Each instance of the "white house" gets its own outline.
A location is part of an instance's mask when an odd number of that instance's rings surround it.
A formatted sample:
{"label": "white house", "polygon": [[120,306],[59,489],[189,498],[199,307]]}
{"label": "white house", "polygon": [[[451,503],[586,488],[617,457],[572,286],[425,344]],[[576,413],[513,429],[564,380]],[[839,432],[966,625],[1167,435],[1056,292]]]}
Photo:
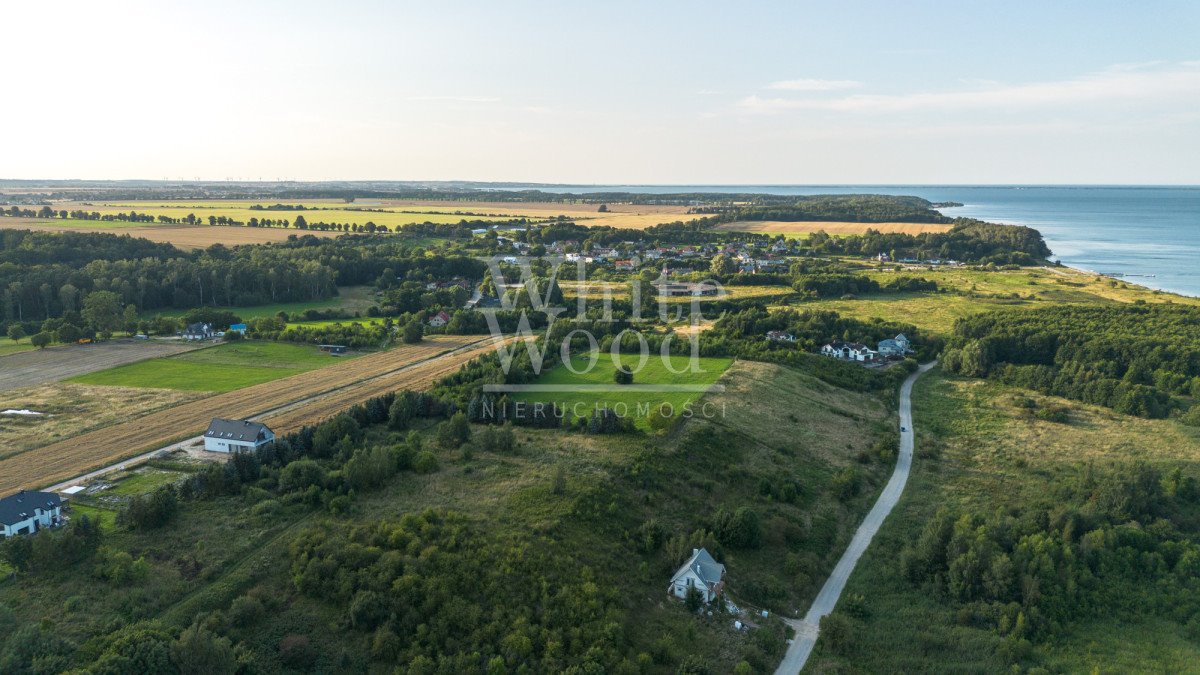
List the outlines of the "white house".
{"label": "white house", "polygon": [[726,568],[723,564],[717,563],[705,549],[693,549],[693,554],[685,564],[681,566],[672,578],[668,589],[668,593],[682,599],[686,598],[690,589],[695,588],[701,595],[703,601],[707,603],[719,596],[723,589]]}
{"label": "white house", "polygon": [[440,311],[428,319],[428,325],[432,327],[441,327],[446,325],[450,321],[450,316],[444,311]]}
{"label": "white house", "polygon": [[792,334],[785,332],[787,331],[773,330],[767,332],[766,336],[769,341],[780,342],[785,342],[792,343],[796,342],[796,337]]}
{"label": "white house", "polygon": [[275,439],[275,434],[264,424],[242,420],[230,420],[214,418],[204,435],[204,447],[206,451],[227,453],[243,451],[252,451],[262,446],[272,443]]}
{"label": "white house", "polygon": [[62,521],[62,501],[58,494],[34,491],[22,491],[16,494],[0,499],[0,539],[20,534],[32,534],[44,528],[59,526]]}
{"label": "white house", "polygon": [[899,334],[895,338],[881,340],[878,344],[878,352],[884,356],[903,356],[911,351],[911,346],[909,341],[903,334]]}
{"label": "white house", "polygon": [[840,341],[836,341],[822,346],[821,353],[824,355],[845,360],[859,361],[862,362],[874,360],[878,353],[865,345],[858,343],[852,343]]}

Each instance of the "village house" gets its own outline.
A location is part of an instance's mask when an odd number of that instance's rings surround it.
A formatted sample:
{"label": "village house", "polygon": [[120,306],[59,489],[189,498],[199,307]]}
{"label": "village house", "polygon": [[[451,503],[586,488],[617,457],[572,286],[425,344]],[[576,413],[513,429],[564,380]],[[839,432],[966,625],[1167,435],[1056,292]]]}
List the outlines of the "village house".
{"label": "village house", "polygon": [[706,549],[693,549],[693,553],[687,562],[682,565],[672,578],[667,593],[684,600],[691,589],[695,589],[706,604],[721,595],[724,586],[725,566],[715,561]]}
{"label": "village house", "polygon": [[228,420],[214,417],[204,435],[204,447],[205,451],[228,453],[244,451],[251,451],[274,442],[276,436],[265,424],[243,420]]}
{"label": "village house", "polygon": [[714,296],[718,294],[719,288],[715,283],[699,283],[675,281],[671,281],[669,269],[664,265],[660,277],[651,283],[657,288],[659,295],[666,296]]}
{"label": "village house", "polygon": [[881,340],[878,344],[877,350],[879,354],[885,357],[902,357],[911,351],[911,345],[907,337],[903,334],[899,334],[894,338]]}
{"label": "village house", "polygon": [[438,313],[428,318],[428,325],[435,328],[445,326],[449,321],[451,317],[444,311],[439,311]]}
{"label": "village house", "polygon": [[618,260],[614,262],[615,269],[618,271],[632,271],[636,269],[636,260]]}
{"label": "village house", "polygon": [[217,334],[213,329],[212,325],[208,323],[196,322],[187,325],[182,335],[185,340],[203,340],[213,337]]}
{"label": "village house", "polygon": [[861,362],[874,361],[878,353],[863,344],[840,341],[836,341],[825,345],[821,349],[822,354],[830,357]]}
{"label": "village house", "polygon": [[0,499],[0,537],[9,537],[20,534],[32,534],[46,527],[57,527],[62,524],[62,498],[52,492],[29,492],[22,490],[16,494]]}
{"label": "village house", "polygon": [[773,330],[768,332],[766,336],[769,341],[778,342],[783,342],[792,343],[796,342],[796,337],[792,334],[778,330]]}

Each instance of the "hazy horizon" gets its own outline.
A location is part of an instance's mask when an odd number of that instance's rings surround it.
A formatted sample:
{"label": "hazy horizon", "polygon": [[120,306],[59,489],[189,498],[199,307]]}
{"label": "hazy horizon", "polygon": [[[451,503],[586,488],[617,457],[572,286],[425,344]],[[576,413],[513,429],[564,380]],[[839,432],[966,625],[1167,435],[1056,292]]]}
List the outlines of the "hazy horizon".
{"label": "hazy horizon", "polygon": [[107,179],[476,181],[596,185],[939,185],[1193,185],[1200,181],[1200,4],[1154,1],[1133,6],[1011,3],[1001,8],[923,3],[900,7],[876,1],[849,8],[791,4],[748,8],[680,3],[577,6],[349,2],[332,11],[319,2],[131,2],[118,9],[75,0],[51,5],[24,2],[9,8],[10,25],[53,29],[8,31],[0,52],[10,68],[5,89],[23,94],[0,114],[6,134],[0,176]]}

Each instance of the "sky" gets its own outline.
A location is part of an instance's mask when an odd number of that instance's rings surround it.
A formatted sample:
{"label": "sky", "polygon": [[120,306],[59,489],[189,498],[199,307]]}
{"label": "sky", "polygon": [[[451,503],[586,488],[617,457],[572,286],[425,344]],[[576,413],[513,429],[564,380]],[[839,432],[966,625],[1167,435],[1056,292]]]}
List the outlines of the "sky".
{"label": "sky", "polygon": [[0,178],[320,180],[461,180],[601,184],[1200,184],[1200,2],[723,2],[479,2],[133,1],[6,2],[1,62]]}

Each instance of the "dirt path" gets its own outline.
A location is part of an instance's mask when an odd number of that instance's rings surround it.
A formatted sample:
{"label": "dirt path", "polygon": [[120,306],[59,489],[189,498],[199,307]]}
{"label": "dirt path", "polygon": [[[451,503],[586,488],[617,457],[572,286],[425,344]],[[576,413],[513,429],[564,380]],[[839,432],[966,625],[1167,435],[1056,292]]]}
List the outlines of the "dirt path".
{"label": "dirt path", "polygon": [[911,391],[916,380],[935,365],[936,361],[923,365],[906,379],[901,388],[899,407],[900,424],[904,431],[900,434],[899,455],[894,472],[875,504],[856,532],[847,549],[822,588],[803,620],[786,620],[796,631],[796,635],[774,675],[797,675],[803,668],[818,638],[820,619],[832,612],[849,577],[874,536],[901,496],[910,472],[914,441],[911,407]]}
{"label": "dirt path", "polygon": [[114,339],[109,341],[90,344],[76,344],[56,346],[41,350],[28,351],[0,357],[0,391],[7,391],[49,383],[142,360],[175,354],[198,348],[200,345],[177,341]]}

